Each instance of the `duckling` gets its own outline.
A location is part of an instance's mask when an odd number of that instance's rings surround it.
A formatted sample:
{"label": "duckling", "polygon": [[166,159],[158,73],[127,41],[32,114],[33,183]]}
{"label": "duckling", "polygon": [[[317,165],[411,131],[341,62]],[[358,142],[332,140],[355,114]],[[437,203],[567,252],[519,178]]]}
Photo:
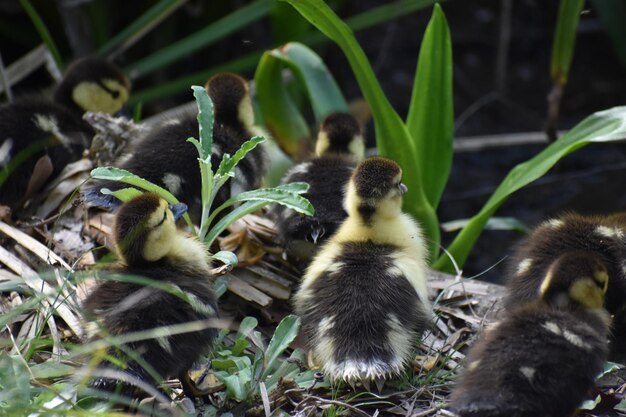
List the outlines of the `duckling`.
{"label": "duckling", "polygon": [[583,250],[593,254],[605,265],[609,279],[609,287],[606,297],[606,309],[615,316],[613,337],[621,339],[626,337],[622,324],[626,323],[626,313],[623,301],[626,296],[626,278],[624,269],[626,256],[626,243],[624,239],[626,231],[626,213],[620,213],[607,216],[585,216],[574,213],[568,213],[556,218],[546,221],[534,230],[526,240],[518,248],[512,258],[507,285],[507,293],[504,304],[508,308],[537,299],[542,281],[551,263],[561,255],[573,250]]}
{"label": "duckling", "polygon": [[[191,217],[199,217],[201,204],[201,178],[198,163],[198,154],[195,146],[186,140],[190,137],[198,137],[198,122],[195,116],[167,121],[131,147],[130,151],[114,164],[167,189],[180,200],[189,204]],[[254,125],[252,104],[246,80],[236,74],[220,73],[208,80],[205,86],[214,106],[213,145],[211,163],[215,170],[225,153],[233,155],[245,141],[258,134],[258,130]],[[231,189],[222,186],[212,206],[216,208],[238,191],[259,187],[265,169],[264,152],[258,145],[237,166],[234,178],[231,182]],[[120,203],[114,196],[101,194],[100,189],[105,188],[112,190],[129,187],[125,184],[100,180],[84,191],[84,199],[90,204],[108,209],[116,209]]]}
{"label": "duckling", "polygon": [[67,164],[80,158],[84,149],[90,145],[94,132],[90,125],[82,120],[82,114],[87,111],[114,113],[121,109],[128,98],[130,86],[128,81],[117,67],[101,58],[92,57],[82,59],[69,66],[63,79],[57,88],[52,101],[37,97],[25,97],[0,107],[0,179],[0,204],[8,205],[15,209],[19,207],[51,179],[58,175]]}
{"label": "duckling", "polygon": [[348,215],[335,234],[324,244],[308,267],[294,299],[295,311],[301,318],[313,361],[319,365],[332,381],[344,380],[352,385],[360,380],[367,389],[373,380],[380,389],[384,379],[400,373],[411,361],[413,352],[422,332],[430,323],[430,307],[426,277],[426,249],[420,228],[408,215],[401,212],[402,196],[407,187],[401,182],[402,169],[392,160],[380,156],[363,160],[355,170],[348,184],[344,205]]}
{"label": "duckling", "polygon": [[550,264],[541,282],[538,299],[514,307],[506,311],[504,317],[489,328],[472,348],[465,360],[466,366],[457,385],[450,396],[450,409],[460,417],[570,417],[583,401],[603,367],[608,352],[607,341],[610,317],[602,305],[609,281],[607,266],[600,257],[585,251],[571,251],[560,256]]}
{"label": "duckling", "polygon": [[[213,293],[208,252],[202,243],[177,231],[175,222],[187,210],[184,204],[170,205],[156,194],[144,193],[121,206],[116,215],[113,231],[116,248],[121,263],[110,271],[118,275],[145,277],[160,283],[169,284],[180,292],[182,296],[154,286],[145,286],[137,283],[111,280],[103,281],[89,294],[84,303],[85,310],[97,318],[106,333],[116,336],[144,330],[211,319],[218,315],[217,303]],[[113,349],[108,353],[126,364],[125,372],[145,382],[157,383],[140,363],[146,362],[162,378],[178,377],[191,395],[202,395],[191,381],[187,372],[193,363],[210,347],[216,331],[211,327],[200,330],[168,336],[125,343],[124,348],[141,356],[142,362],[129,357],[122,350]],[[101,377],[92,383],[95,388],[113,390],[119,381]],[[112,362],[104,367],[115,367]]]}
{"label": "duckling", "polygon": [[365,149],[361,127],[355,118],[349,114],[337,112],[329,115],[322,121],[316,144],[316,157],[308,161],[296,165],[289,170],[282,179],[283,184],[293,182],[307,182],[311,188],[303,196],[309,200],[315,209],[314,216],[303,216],[281,205],[274,205],[269,214],[275,221],[279,239],[285,244],[289,251],[296,253],[299,257],[310,260],[317,248],[317,244],[333,234],[348,215],[343,207],[344,190],[357,163],[363,159]]}

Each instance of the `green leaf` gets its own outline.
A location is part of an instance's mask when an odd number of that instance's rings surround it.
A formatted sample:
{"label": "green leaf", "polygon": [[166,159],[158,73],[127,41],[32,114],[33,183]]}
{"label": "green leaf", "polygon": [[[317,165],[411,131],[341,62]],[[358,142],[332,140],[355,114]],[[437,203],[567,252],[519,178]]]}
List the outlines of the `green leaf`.
{"label": "green leaf", "polygon": [[212,261],[213,260],[217,260],[221,262],[226,265],[229,265],[233,267],[237,267],[238,261],[237,255],[230,251],[219,251],[211,256]]}
{"label": "green leaf", "polygon": [[30,1],[28,0],[19,0],[22,7],[28,15],[44,43],[50,52],[57,66],[62,69],[64,65],[58,49],[50,33],[45,24]]}
{"label": "green leaf", "polygon": [[278,358],[289,346],[293,340],[297,337],[300,327],[300,317],[293,315],[288,315],[279,323],[269,344],[265,354],[265,369],[260,379],[263,380],[274,370],[274,366]]}
{"label": "green leaf", "polygon": [[246,316],[241,322],[236,336],[239,340],[239,338],[245,338],[249,337],[251,332],[257,327],[258,323],[257,319],[250,316]]}
{"label": "green leaf", "polygon": [[221,162],[219,166],[217,171],[217,175],[224,177],[228,176],[232,176],[232,172],[239,162],[251,151],[256,148],[258,144],[265,142],[265,138],[261,136],[256,136],[243,143],[239,149],[235,153],[231,158],[228,154],[224,154]]}
{"label": "green leaf", "polygon": [[422,186],[430,205],[435,208],[439,205],[440,199],[448,179],[452,163],[454,122],[453,109],[452,76],[452,51],[450,33],[445,16],[440,6],[436,4],[430,21],[426,29],[420,51],[407,120],[407,128],[416,144],[417,166],[421,170]]}
{"label": "green leaf", "polygon": [[51,361],[47,361],[39,364],[35,364],[30,367],[31,372],[35,379],[48,379],[66,377],[70,376],[76,373],[76,366],[73,366],[61,363]]}
{"label": "green leaf", "polygon": [[112,191],[106,188],[103,188],[99,191],[103,194],[108,195],[112,195],[123,202],[126,202],[142,194],[138,189],[129,187],[114,191]]}
{"label": "green leaf", "polygon": [[430,250],[432,257],[438,253],[438,245],[440,234],[436,213],[427,198],[422,187],[423,182],[420,171],[415,165],[417,159],[415,146],[412,138],[403,122],[389,102],[376,78],[373,70],[365,54],[357,42],[352,31],[335,14],[322,0],[283,0],[288,2],[316,27],[339,46],[348,60],[363,94],[371,108],[375,124],[376,143],[380,154],[395,160],[403,168],[403,182],[409,187],[404,199],[404,208],[420,222],[430,243]]}
{"label": "green leaf", "polygon": [[264,188],[243,192],[231,198],[224,203],[224,205],[233,205],[237,203],[248,201],[264,201],[270,203],[278,203],[287,207],[297,212],[310,216],[314,214],[314,209],[310,202],[305,198],[295,193],[277,187],[273,188]]}
{"label": "green leaf", "polygon": [[[181,202],[172,194],[167,190],[140,177],[126,170],[114,167],[99,167],[92,170],[90,174],[92,178],[104,180],[118,181],[126,183],[157,194],[171,204],[177,204]],[[188,213],[184,213],[183,217],[188,225],[193,229],[193,223],[192,223]]]}
{"label": "green leaf", "polygon": [[246,339],[241,338],[236,340],[232,347],[232,351],[233,355],[238,356],[242,355],[244,351],[248,348],[250,344],[249,343]]}
{"label": "green leaf", "polygon": [[576,32],[582,8],[584,4],[584,0],[561,0],[559,7],[559,12],[553,41],[550,71],[552,80],[562,85],[566,85],[575,48]]}
{"label": "green leaf", "polygon": [[226,387],[227,395],[237,401],[243,401],[246,399],[246,395],[248,391],[248,386],[251,380],[251,372],[248,370],[244,370],[232,375],[224,371],[218,371],[214,373]]}
{"label": "green leaf", "polygon": [[[514,231],[521,234],[527,234],[530,232],[530,228],[518,219],[513,217],[496,217],[494,216],[489,219],[485,226],[485,230],[501,230]],[[470,219],[459,219],[457,220],[449,221],[441,224],[442,228],[445,232],[452,232],[459,231],[469,223]]]}
{"label": "green leaf", "polygon": [[626,3],[622,0],[592,0],[593,11],[598,15],[604,29],[609,36],[613,45],[613,50],[623,66],[626,66],[626,27],[623,23],[626,19]]}
{"label": "green leaf", "polygon": [[230,277],[226,275],[218,277],[214,282],[213,285],[213,290],[215,295],[217,299],[221,298],[221,296],[225,294],[228,288],[228,282],[230,281]]}
{"label": "green leaf", "polygon": [[[570,153],[592,142],[607,142],[622,140],[626,137],[626,105],[594,113],[531,159],[514,167],[505,178],[488,200],[479,213],[472,217],[468,223],[456,237],[448,249],[448,251],[461,268],[464,264],[471,250],[488,220],[508,197],[516,191],[541,177],[561,159]],[[442,255],[432,266],[436,269],[448,272],[454,272],[453,264],[446,255]]]}
{"label": "green leaf", "polygon": [[271,2],[270,16],[271,28],[274,40],[277,44],[283,44],[285,43],[301,37],[311,31],[312,26],[296,12],[293,8],[286,4],[276,1]]}
{"label": "green leaf", "polygon": [[132,78],[139,78],[156,70],[163,68],[172,63],[189,56],[200,49],[210,45],[236,31],[266,16],[269,12],[271,2],[264,0],[257,0],[238,8],[233,12],[218,20],[209,24],[202,29],[186,37],[163,48],[159,48],[156,52],[128,66],[124,71]]}
{"label": "green leaf", "polygon": [[307,139],[311,136],[308,124],[293,100],[283,80],[282,73],[285,64],[269,51],[264,53],[259,62],[254,76],[256,93],[259,109],[265,124],[270,131],[275,140],[288,155],[302,155]]}
{"label": "green leaf", "polygon": [[27,409],[30,403],[32,389],[30,384],[28,371],[21,360],[17,357],[11,356],[3,351],[0,355],[0,385],[3,389],[0,389],[0,408],[16,411]]}
{"label": "green leaf", "polygon": [[207,164],[209,169],[211,169],[211,156],[212,150],[213,128],[214,113],[213,104],[205,88],[200,86],[191,86],[198,108],[197,120],[199,127],[199,141],[189,140],[191,142],[198,148],[200,159]]}

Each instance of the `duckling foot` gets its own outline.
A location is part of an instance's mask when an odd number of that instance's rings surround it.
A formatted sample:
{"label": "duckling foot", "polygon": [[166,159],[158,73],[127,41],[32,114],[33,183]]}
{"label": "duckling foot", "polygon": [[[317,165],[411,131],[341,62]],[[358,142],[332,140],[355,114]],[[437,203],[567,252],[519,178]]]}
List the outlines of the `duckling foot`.
{"label": "duckling foot", "polygon": [[200,389],[190,376],[188,372],[183,372],[179,377],[179,379],[183,388],[183,393],[189,397],[202,397],[210,395],[220,391],[226,387],[222,384],[217,385],[209,387],[206,389]]}

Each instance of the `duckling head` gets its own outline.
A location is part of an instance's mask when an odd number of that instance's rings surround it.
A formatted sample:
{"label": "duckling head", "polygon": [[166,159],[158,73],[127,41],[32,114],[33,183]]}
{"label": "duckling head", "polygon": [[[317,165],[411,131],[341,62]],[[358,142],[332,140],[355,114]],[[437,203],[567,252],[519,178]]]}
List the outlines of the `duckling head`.
{"label": "duckling head", "polygon": [[182,203],[171,205],[154,193],[145,193],[122,205],[117,213],[114,228],[114,236],[119,256],[130,266],[157,261],[175,250],[177,230],[175,222],[187,211],[187,206]]}
{"label": "duckling head", "polygon": [[69,66],[61,83],[58,87],[54,97],[55,101],[81,113],[89,111],[113,114],[119,111],[128,99],[130,91],[130,82],[116,66],[99,57],[88,57],[78,60]]}
{"label": "duckling head", "polygon": [[604,299],[608,286],[609,278],[607,268],[601,258],[594,254],[586,251],[572,251],[562,255],[552,263],[542,282],[539,290],[541,299],[551,305],[558,307],[577,306],[589,309],[598,309],[603,307]]}
{"label": "duckling head", "polygon": [[209,79],[205,85],[206,90],[214,105],[215,122],[236,126],[241,125],[245,128],[250,128],[254,123],[254,114],[247,81],[239,75],[232,73],[218,73]]}
{"label": "duckling head", "polygon": [[348,113],[336,112],[325,117],[321,124],[316,143],[315,152],[318,157],[324,155],[332,153],[337,154],[347,154],[352,156],[357,162],[363,159],[365,154],[365,147],[363,135],[361,127],[356,119]]}
{"label": "duckling head", "polygon": [[380,157],[373,157],[363,160],[356,168],[348,185],[344,206],[350,217],[359,218],[367,225],[372,224],[374,217],[381,218],[394,218],[401,214],[402,202],[402,196],[407,190],[406,186],[401,182],[402,171],[399,165],[391,159]]}

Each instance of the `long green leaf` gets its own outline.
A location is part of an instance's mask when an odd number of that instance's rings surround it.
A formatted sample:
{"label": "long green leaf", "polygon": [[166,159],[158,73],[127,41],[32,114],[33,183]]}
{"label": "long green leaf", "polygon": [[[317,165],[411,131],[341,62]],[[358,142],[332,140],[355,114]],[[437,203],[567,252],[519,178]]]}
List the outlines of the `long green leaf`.
{"label": "long green leaf", "polygon": [[45,24],[30,1],[28,0],[19,0],[21,5],[28,15],[44,43],[47,47],[59,68],[64,68],[63,61],[56,45]]}
{"label": "long green leaf", "polygon": [[[177,204],[181,202],[172,194],[167,190],[140,177],[126,170],[114,167],[99,167],[92,170],[90,174],[92,178],[104,180],[119,181],[126,183],[157,194],[171,204]],[[188,225],[193,229],[193,224],[187,212],[183,216],[183,217]]]}
{"label": "long green leaf", "polygon": [[417,161],[415,145],[412,138],[402,120],[390,104],[375,76],[372,68],[365,54],[357,42],[353,33],[322,0],[283,0],[288,2],[324,34],[336,43],[342,50],[349,62],[364,96],[372,109],[375,125],[376,142],[380,154],[392,158],[402,167],[404,174],[404,181],[409,189],[405,197],[404,206],[407,211],[419,220],[423,227],[430,243],[430,253],[433,258],[438,252],[438,245],[440,234],[436,213],[428,201],[422,187],[423,182],[420,171],[416,166]]}
{"label": "long green leaf", "polygon": [[126,49],[140,39],[144,35],[150,31],[162,21],[186,2],[186,0],[161,0],[151,7],[138,18],[113,37],[97,51],[99,55],[107,55],[117,48]]}
{"label": "long green leaf", "polygon": [[262,382],[270,373],[274,368],[275,363],[279,356],[281,354],[286,350],[298,334],[300,327],[300,317],[293,315],[288,315],[279,323],[269,344],[265,354],[265,369],[261,377]]}
{"label": "long green leaf", "polygon": [[211,166],[212,143],[213,139],[213,125],[214,115],[213,104],[204,87],[198,86],[192,86],[193,94],[197,102],[198,110],[197,119],[199,127],[199,137],[200,139],[197,145],[199,153],[200,159],[204,161],[209,165],[209,170]]}
{"label": "long green leaf", "polygon": [[[626,138],[626,106],[622,106],[595,113],[588,117],[567,133],[531,159],[514,167],[505,178],[492,195],[478,214],[472,217],[468,223],[453,241],[448,250],[451,255],[460,267],[464,264],[471,250],[488,220],[505,200],[508,197],[516,191],[544,175],[551,167],[568,154],[592,142],[609,142]],[[442,271],[453,272],[453,265],[447,255],[442,255],[432,267]]]}
{"label": "long green leaf", "polygon": [[263,136],[256,136],[243,143],[239,149],[235,153],[232,157],[224,154],[222,161],[221,161],[217,171],[217,174],[221,176],[226,176],[230,175],[239,162],[250,152],[258,145],[266,141]]}
{"label": "long green leaf", "polygon": [[292,156],[302,156],[304,144],[310,136],[310,132],[307,122],[290,95],[283,81],[282,72],[285,64],[269,51],[264,53],[257,67],[255,74],[255,80],[256,96],[261,114],[265,124],[271,132],[275,140],[286,153]]}
{"label": "long green leaf", "polygon": [[424,191],[428,200],[432,207],[438,207],[440,199],[448,179],[452,163],[453,153],[453,134],[454,128],[452,78],[452,51],[450,34],[445,16],[440,6],[436,3],[432,17],[426,29],[420,51],[411,100],[407,120],[407,127],[416,144],[418,167],[421,171]]}
{"label": "long green leaf", "polygon": [[562,85],[566,85],[575,47],[576,32],[582,8],[584,4],[584,0],[561,0],[559,8],[558,18],[552,48],[552,53],[550,71],[552,80]]}
{"label": "long green leaf", "polygon": [[189,55],[196,51],[213,43],[238,30],[247,26],[265,16],[269,13],[270,5],[271,2],[267,0],[257,0],[245,6],[238,9],[217,21],[210,24],[204,28],[187,37],[164,48],[128,66],[124,71],[132,78],[138,78]]}

